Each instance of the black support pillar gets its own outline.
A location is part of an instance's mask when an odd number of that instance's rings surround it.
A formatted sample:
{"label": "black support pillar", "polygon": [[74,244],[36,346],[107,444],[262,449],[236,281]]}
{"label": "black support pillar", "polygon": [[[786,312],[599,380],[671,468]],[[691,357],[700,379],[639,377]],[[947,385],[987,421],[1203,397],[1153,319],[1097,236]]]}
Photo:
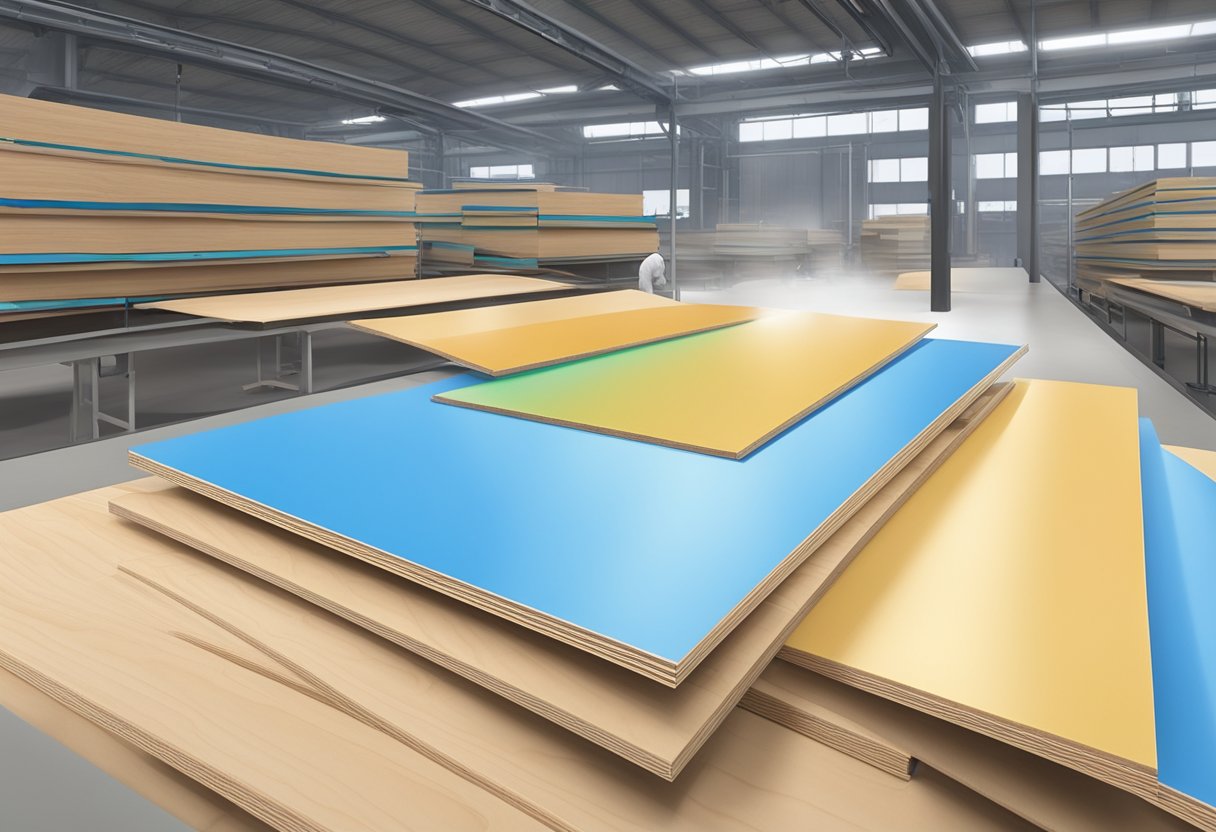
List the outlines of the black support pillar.
{"label": "black support pillar", "polygon": [[950,119],[941,72],[935,74],[934,89],[930,110],[929,135],[929,199],[931,222],[931,271],[930,292],[931,310],[937,312],[949,311],[951,307],[951,280],[950,231],[952,216]]}
{"label": "black support pillar", "polygon": [[1017,253],[1022,266],[1027,270],[1031,283],[1040,282],[1038,209],[1039,203],[1039,110],[1036,96],[1032,92],[1018,96],[1017,146],[1018,155],[1017,186]]}

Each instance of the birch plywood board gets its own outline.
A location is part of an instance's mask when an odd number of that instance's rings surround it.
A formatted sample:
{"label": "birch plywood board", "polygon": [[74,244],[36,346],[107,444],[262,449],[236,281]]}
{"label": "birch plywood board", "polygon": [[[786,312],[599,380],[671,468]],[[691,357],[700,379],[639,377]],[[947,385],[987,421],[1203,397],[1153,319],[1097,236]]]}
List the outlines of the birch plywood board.
{"label": "birch plywood board", "polygon": [[213,791],[74,712],[46,694],[7,671],[0,670],[0,705],[143,797],[200,832],[270,832],[273,828],[245,812]]}
{"label": "birch plywood board", "polygon": [[[429,396],[475,382],[464,376],[415,389],[339,403],[143,446],[130,454],[133,465],[333,548],[675,687],[800,563],[989,387],[1022,352],[1018,347],[929,340],[748,459],[745,463],[435,404]],[[641,502],[626,524],[586,497],[590,481],[600,490],[632,492],[642,483],[671,500]]]}
{"label": "birch plywood board", "polygon": [[605,661],[521,627],[503,626],[502,620],[188,491],[161,483],[112,500],[111,512],[163,534],[311,602],[512,701],[669,780],[675,778],[768,663],[790,631],[875,530],[983,419],[1009,388],[1001,383],[987,392],[804,562],[718,646],[692,676],[674,691]]}
{"label": "birch plywood board", "polygon": [[1152,675],[1156,722],[1156,741],[1161,801],[1166,808],[1207,830],[1216,829],[1216,608],[1212,605],[1211,590],[1216,584],[1216,563],[1212,556],[1211,519],[1216,508],[1216,483],[1204,473],[1161,447],[1150,422],[1142,419],[1141,448],[1149,620],[1152,650]]}
{"label": "birch plywood board", "polygon": [[236,322],[265,323],[316,317],[351,315],[374,310],[400,308],[531,293],[571,290],[569,285],[537,278],[495,275],[462,275],[451,277],[346,286],[337,286],[181,299],[142,304],[136,308],[155,309]]}
{"label": "birch plywood board", "polygon": [[782,725],[787,714],[796,718],[800,712],[816,713],[825,709],[880,736],[884,743],[908,752],[919,762],[913,779],[923,776],[928,766],[1042,828],[1062,832],[1105,832],[1122,829],[1144,832],[1188,832],[1192,827],[1141,798],[1020,749],[778,660],[761,676],[769,695],[783,706],[768,713]]}
{"label": "birch plywood board", "polygon": [[[736,710],[674,785],[652,778],[562,730],[297,599],[207,561],[185,562],[174,553],[126,561],[121,569],[201,615],[203,625],[215,621],[291,673],[325,701],[406,744],[434,749],[447,766],[555,830],[705,830],[817,828],[827,817],[844,817],[864,827],[930,829],[948,817],[910,799],[916,790],[886,791],[880,806],[857,806],[866,793],[879,793],[885,776],[809,740]],[[980,810],[974,802],[950,807],[983,827],[993,825],[1004,813]],[[191,629],[184,636],[200,640]]]}
{"label": "birch plywood board", "polygon": [[435,750],[405,744],[324,702],[295,678],[238,637],[152,589],[114,572],[125,559],[152,556],[174,545],[107,516],[106,504],[120,490],[110,489],[0,514],[0,534],[5,542],[0,558],[0,666],[108,731],[202,783],[275,828],[297,832],[376,830],[484,830],[488,828],[539,830],[546,827],[443,765]]}
{"label": "birch plywood board", "polygon": [[[1014,391],[887,524],[795,631],[781,655],[832,677],[986,733],[1145,796],[1154,793],[1156,761],[1145,590],[1135,390],[1046,381],[1018,382]],[[1059,424],[1087,424],[1084,434],[1058,431]]]}
{"label": "birch plywood board", "polygon": [[1168,282],[1149,279],[1122,278],[1109,280],[1111,283],[1161,297],[1208,311],[1216,311],[1216,283],[1201,281],[1180,281]]}
{"label": "birch plywood board", "polygon": [[787,312],[718,331],[611,354],[438,395],[440,402],[737,459],[744,457],[816,409],[875,372],[922,339],[933,325],[797,312]]}
{"label": "birch plywood board", "polygon": [[[643,308],[624,309],[598,313],[594,311],[601,298],[609,300],[608,307],[621,305],[611,300],[613,294],[652,296],[642,292],[631,291],[627,293],[607,293],[526,304],[535,307],[565,301],[571,316],[484,331],[428,337],[414,331],[414,319],[409,317],[351,322],[359,329],[416,346],[470,368],[494,376],[507,375],[655,342],[735,325],[762,316],[763,310],[752,307],[672,303]],[[516,305],[497,310],[503,319],[510,319]],[[421,330],[433,329],[433,322],[423,321]],[[533,310],[524,310],[523,318],[533,317]],[[459,316],[461,312],[437,313],[447,316]]]}

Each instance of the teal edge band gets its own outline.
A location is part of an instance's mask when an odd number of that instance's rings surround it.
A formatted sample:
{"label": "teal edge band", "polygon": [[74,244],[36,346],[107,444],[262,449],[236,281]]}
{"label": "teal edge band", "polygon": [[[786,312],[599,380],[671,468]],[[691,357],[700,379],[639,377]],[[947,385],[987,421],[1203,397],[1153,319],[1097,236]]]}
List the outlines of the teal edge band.
{"label": "teal edge band", "polygon": [[175,164],[183,164],[226,169],[304,175],[335,178],[395,182],[409,182],[409,178],[391,177],[372,175],[348,174],[318,170],[244,165],[232,163],[212,162],[128,151],[86,147],[12,138],[0,138],[3,141],[22,146],[42,148],[151,160]]}
{"label": "teal edge band", "polygon": [[110,211],[148,211],[247,214],[302,215],[375,216],[410,218],[416,216],[415,212],[344,209],[302,208],[267,206],[243,206],[201,203],[166,203],[110,202],[18,199],[0,197],[0,207],[27,209],[64,209]]}
{"label": "teal edge band", "polygon": [[162,262],[272,257],[285,257],[339,254],[387,254],[391,252],[408,252],[417,251],[417,246],[391,246],[387,247],[336,248],[328,249],[289,249],[182,252],[120,253],[37,253],[0,255],[0,265],[19,265],[61,263],[114,262],[128,261],[143,262]]}

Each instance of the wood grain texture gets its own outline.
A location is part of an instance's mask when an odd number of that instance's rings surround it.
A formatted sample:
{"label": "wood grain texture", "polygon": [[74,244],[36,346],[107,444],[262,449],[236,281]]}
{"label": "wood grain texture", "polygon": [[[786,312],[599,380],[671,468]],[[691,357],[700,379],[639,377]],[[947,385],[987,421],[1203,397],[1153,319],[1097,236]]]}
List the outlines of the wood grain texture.
{"label": "wood grain texture", "polygon": [[426,305],[474,299],[570,289],[569,285],[537,278],[495,275],[461,275],[408,282],[397,281],[353,286],[339,286],[172,300],[140,304],[138,308],[156,309],[230,321],[262,323],[321,316],[352,315],[373,310]]}
{"label": "wood grain texture", "polygon": [[[1156,758],[1145,583],[1135,390],[1045,381],[1018,382],[1014,391],[883,529],[789,639],[780,655],[831,677],[988,734],[1147,797],[1154,794]],[[1057,432],[1062,421],[1087,424],[1084,440]],[[927,649],[939,659],[925,662]]]}
{"label": "wood grain texture", "polygon": [[1107,832],[1122,829],[1150,832],[1184,832],[1192,827],[1142,798],[1028,752],[784,662],[776,660],[761,676],[773,697],[781,699],[788,712],[825,708],[862,726],[910,753],[919,763],[914,778],[922,777],[928,766],[1046,830],[1054,832]]}
{"label": "wood grain texture", "polygon": [[1211,312],[1216,310],[1216,283],[1201,281],[1165,281],[1149,279],[1127,278],[1116,278],[1107,282],[1126,287]]}
{"label": "wood grain texture", "polygon": [[950,425],[759,605],[678,689],[672,690],[521,627],[510,626],[475,608],[395,577],[184,489],[149,480],[111,502],[112,513],[166,535],[319,606],[508,699],[668,780],[675,778],[768,663],[791,630],[881,524],[974,429],[1009,390],[1004,384],[992,388]]}
{"label": "wood grain texture", "polygon": [[[699,304],[667,304],[635,308],[611,309],[622,304],[611,299],[613,294],[655,296],[633,290],[616,293],[603,293],[525,305],[537,307],[569,300],[570,316],[501,327],[490,331],[453,333],[431,338],[416,331],[411,317],[351,322],[356,328],[416,346],[470,368],[494,376],[508,375],[742,323],[764,315],[763,310],[751,307]],[[508,320],[518,305],[512,305],[499,311],[501,317]],[[608,300],[609,311],[595,312],[600,298]],[[422,322],[422,328],[431,329],[434,322]],[[439,314],[459,317],[459,311]],[[529,309],[521,318],[534,317]],[[468,329],[457,321],[455,329]]]}
{"label": "wood grain texture", "polygon": [[[244,656],[249,645],[146,586],[115,575],[117,565],[127,559],[154,554],[175,545],[110,518],[105,509],[114,489],[68,498],[0,515],[0,534],[6,542],[0,555],[0,666],[102,727],[209,787],[273,827],[284,830],[537,829],[544,827],[435,761],[292,686],[223,656]],[[213,648],[203,649],[177,634],[191,633]]]}
{"label": "wood grain texture", "polygon": [[[853,387],[918,343],[935,325],[789,311],[716,332],[609,355],[521,377],[496,381],[437,396],[437,401],[737,459],[741,459],[847,389]],[[833,361],[820,360],[831,353]]]}
{"label": "wood grain texture", "polygon": [[0,670],[0,705],[115,779],[199,832],[269,832],[272,827],[255,818],[211,790],[154,757],[130,745],[9,672]]}

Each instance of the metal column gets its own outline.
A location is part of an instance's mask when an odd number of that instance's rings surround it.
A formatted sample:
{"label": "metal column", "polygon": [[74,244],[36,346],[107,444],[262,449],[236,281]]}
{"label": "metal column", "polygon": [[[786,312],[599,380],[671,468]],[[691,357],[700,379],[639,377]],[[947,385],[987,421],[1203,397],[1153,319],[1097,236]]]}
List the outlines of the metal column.
{"label": "metal column", "polygon": [[939,70],[934,76],[934,89],[930,110],[929,139],[929,196],[931,223],[931,269],[930,292],[931,310],[935,312],[951,311],[951,285],[950,230],[953,214],[953,200],[951,190],[950,122],[943,81]]}
{"label": "metal column", "polygon": [[1017,248],[1019,261],[1027,271],[1033,283],[1040,282],[1039,253],[1039,224],[1038,219],[1039,197],[1039,120],[1037,96],[1033,93],[1018,96],[1017,148],[1018,160],[1017,195]]}
{"label": "metal column", "polygon": [[669,108],[669,130],[671,165],[670,200],[670,236],[669,279],[674,300],[679,300],[679,291],[677,283],[677,241],[676,243],[679,163],[679,143],[677,117],[674,93]]}

